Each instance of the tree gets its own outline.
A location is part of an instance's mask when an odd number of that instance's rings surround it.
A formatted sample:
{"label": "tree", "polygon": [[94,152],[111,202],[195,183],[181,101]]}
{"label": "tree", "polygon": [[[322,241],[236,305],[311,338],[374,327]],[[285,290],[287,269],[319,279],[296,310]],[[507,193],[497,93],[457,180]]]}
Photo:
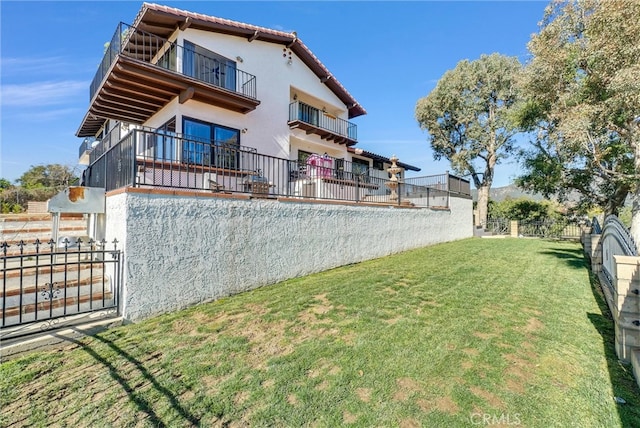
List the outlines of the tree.
{"label": "tree", "polygon": [[32,166],[16,181],[25,189],[34,189],[43,188],[52,189],[57,191],[61,190],[70,185],[77,184],[78,180],[73,169],[67,166],[58,164],[51,164],[47,165],[42,165]]}
{"label": "tree", "polygon": [[464,60],[458,63],[454,69],[446,72],[429,95],[419,100],[416,107],[415,114],[420,127],[428,132],[428,137],[436,160],[444,158],[450,161],[453,170],[458,174],[471,177],[478,191],[478,213],[477,224],[486,223],[490,188],[492,184],[496,165],[512,152],[514,144],[513,137],[517,131],[508,116],[518,96],[517,83],[518,76],[521,71],[521,65],[516,58],[495,54],[482,56],[476,61]]}
{"label": "tree", "polygon": [[640,23],[640,2],[633,0],[569,0],[552,2],[546,9],[540,32],[533,36],[528,46],[533,58],[526,66],[523,88],[527,98],[519,110],[519,123],[525,128],[536,132],[533,149],[525,153],[523,164],[526,172],[518,183],[547,194],[555,192],[562,194],[572,189],[583,195],[583,204],[597,204],[607,213],[617,213],[627,197],[631,195],[632,205],[631,234],[640,243]]}
{"label": "tree", "polygon": [[10,181],[4,178],[0,178],[0,190],[8,189],[12,187],[12,185]]}
{"label": "tree", "polygon": [[514,199],[508,198],[499,202],[491,201],[489,205],[489,210],[492,218],[503,218],[513,220],[530,221],[559,220],[562,216],[560,213],[561,208],[559,205],[547,200],[537,201],[526,198],[520,198]]}

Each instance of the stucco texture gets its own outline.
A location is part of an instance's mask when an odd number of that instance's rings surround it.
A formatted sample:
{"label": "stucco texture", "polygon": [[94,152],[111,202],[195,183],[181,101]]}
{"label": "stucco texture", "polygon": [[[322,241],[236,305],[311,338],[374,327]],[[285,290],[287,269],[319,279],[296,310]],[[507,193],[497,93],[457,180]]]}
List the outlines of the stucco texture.
{"label": "stucco texture", "polygon": [[148,193],[122,193],[107,198],[107,216],[106,237],[118,239],[124,252],[123,267],[122,314],[126,320],[132,321],[245,291],[287,279],[437,243],[472,237],[472,202],[468,199],[451,198],[451,210],[439,210],[285,202],[264,199],[240,200],[205,197],[193,197]]}

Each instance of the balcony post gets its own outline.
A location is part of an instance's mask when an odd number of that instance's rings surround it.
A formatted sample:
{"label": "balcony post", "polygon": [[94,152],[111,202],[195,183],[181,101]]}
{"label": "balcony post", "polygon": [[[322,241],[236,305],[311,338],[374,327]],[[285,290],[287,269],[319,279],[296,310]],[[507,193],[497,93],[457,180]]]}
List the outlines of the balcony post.
{"label": "balcony post", "polygon": [[137,172],[137,148],[138,134],[139,134],[137,130],[135,130],[131,133],[133,133],[132,151],[132,179],[131,177],[132,183],[132,187],[136,187],[137,177],[136,178]]}

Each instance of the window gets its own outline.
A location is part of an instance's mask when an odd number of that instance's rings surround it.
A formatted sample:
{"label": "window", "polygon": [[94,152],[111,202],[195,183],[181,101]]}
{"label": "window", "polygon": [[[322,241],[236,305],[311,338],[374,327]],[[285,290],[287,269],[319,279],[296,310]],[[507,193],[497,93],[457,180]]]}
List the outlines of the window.
{"label": "window", "polygon": [[156,130],[159,135],[156,135],[155,154],[156,159],[167,160],[174,160],[176,156],[175,140],[176,132],[176,119],[174,117]]}
{"label": "window", "polygon": [[312,155],[312,154],[313,153],[300,150],[298,150],[298,160],[299,164],[304,165],[306,164],[308,157]]}
{"label": "window", "polygon": [[184,42],[183,73],[187,75],[217,86],[236,91],[236,63],[233,61],[186,40]]}
{"label": "window", "polygon": [[357,175],[367,174],[368,176],[369,163],[368,161],[356,158],[352,158],[352,172]]}
{"label": "window", "polygon": [[185,137],[182,147],[183,153],[182,158],[183,162],[229,169],[237,169],[240,139],[240,131],[236,129],[226,127],[190,118],[183,118],[183,133]]}
{"label": "window", "polygon": [[166,47],[164,52],[157,62],[157,65],[164,68],[169,70],[176,71],[177,69],[176,65],[177,63],[177,47],[175,43],[171,43]]}

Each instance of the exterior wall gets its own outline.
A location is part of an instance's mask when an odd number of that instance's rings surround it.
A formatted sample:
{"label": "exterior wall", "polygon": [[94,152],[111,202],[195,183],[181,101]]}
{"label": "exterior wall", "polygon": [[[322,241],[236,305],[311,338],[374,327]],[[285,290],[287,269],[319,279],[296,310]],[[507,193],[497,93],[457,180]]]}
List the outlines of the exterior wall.
{"label": "exterior wall", "polygon": [[166,192],[155,192],[130,189],[125,192],[107,197],[107,237],[118,239],[124,251],[122,307],[124,319],[132,321],[245,291],[280,281],[432,244],[472,237],[472,200],[451,198],[451,210],[439,210],[289,202],[255,199],[230,199],[202,196],[187,196]]}
{"label": "exterior wall", "polygon": [[[185,39],[237,62],[238,69],[256,76],[257,97],[261,104],[252,112],[243,114],[191,100],[181,105],[175,100],[165,107],[144,125],[152,127],[160,126],[173,116],[177,117],[177,131],[181,132],[181,116],[187,116],[237,129],[247,128],[247,132],[241,135],[241,145],[257,148],[260,153],[273,156],[288,158],[290,151],[290,142],[289,137],[292,133],[287,124],[292,87],[299,88],[328,106],[340,106],[342,113],[340,117],[347,119],[346,107],[340,101],[296,55],[292,53],[292,64],[288,64],[288,57],[283,57],[283,46],[257,40],[250,42],[243,38],[193,29],[189,29],[174,35],[179,45],[184,45]],[[324,142],[327,147],[333,150],[337,147],[346,153],[346,147]],[[322,143],[321,137],[311,136],[313,140]],[[237,56],[242,58],[242,62],[236,60]]]}

